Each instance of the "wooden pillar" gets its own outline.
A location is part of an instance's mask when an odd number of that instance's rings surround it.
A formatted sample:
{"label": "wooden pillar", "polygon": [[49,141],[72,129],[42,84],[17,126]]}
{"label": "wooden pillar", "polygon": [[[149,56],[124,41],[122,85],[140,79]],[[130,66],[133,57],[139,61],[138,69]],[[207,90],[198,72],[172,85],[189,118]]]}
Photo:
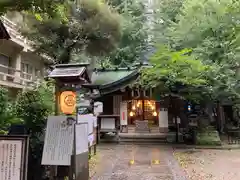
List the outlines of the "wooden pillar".
{"label": "wooden pillar", "polygon": [[223,107],[221,106],[220,102],[217,102],[217,128],[219,132],[219,133],[223,133],[224,129],[225,120]]}
{"label": "wooden pillar", "polygon": [[144,122],[145,117],[144,110],[145,112],[144,101],[143,91],[141,89],[140,93],[141,91],[141,95],[140,98],[141,96],[142,106],[142,119]]}
{"label": "wooden pillar", "polygon": [[[54,91],[55,97],[55,106],[54,110],[55,112],[55,116],[59,115],[59,95],[60,89],[59,91],[60,87],[59,89],[59,83],[56,79],[55,81],[55,93]],[[50,166],[50,180],[55,180],[57,175],[57,166]]]}

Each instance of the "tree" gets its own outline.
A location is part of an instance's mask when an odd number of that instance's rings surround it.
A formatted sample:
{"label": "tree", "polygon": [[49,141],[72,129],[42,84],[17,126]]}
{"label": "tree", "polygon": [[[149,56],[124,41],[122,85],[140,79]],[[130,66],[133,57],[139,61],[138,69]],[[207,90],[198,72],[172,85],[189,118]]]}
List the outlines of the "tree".
{"label": "tree", "polygon": [[122,30],[122,37],[115,51],[111,52],[108,56],[103,57],[102,63],[108,61],[114,65],[123,66],[127,66],[142,59],[144,54],[146,51],[148,45],[147,41],[148,35],[148,27],[146,27],[146,11],[145,7],[143,3],[136,0],[130,0],[124,1],[112,0],[108,2],[113,8],[117,10],[119,14],[121,14],[123,18],[122,27],[121,32]]}
{"label": "tree", "polygon": [[18,1],[12,0],[1,0],[0,3],[0,14],[3,14],[9,11],[31,11],[41,13],[47,13],[50,15],[55,13],[55,10],[58,5],[63,4],[67,1],[65,0],[54,0],[56,1],[48,0],[16,0]]}
{"label": "tree", "polygon": [[168,31],[168,29],[172,27],[172,25],[178,22],[178,18],[177,17],[179,14],[182,8],[182,6],[185,0],[164,0],[158,1],[156,0],[151,2],[153,3],[152,5],[153,13],[152,15],[154,19],[153,28],[153,33],[154,37],[153,39],[154,43],[161,44],[171,45],[171,39],[169,39],[167,35]]}
{"label": "tree", "polygon": [[38,180],[43,179],[44,168],[41,164],[41,160],[43,148],[43,136],[47,121],[47,117],[52,113],[53,109],[52,109],[54,101],[53,100],[53,94],[51,97],[52,91],[52,86],[46,86],[46,82],[43,82],[39,88],[32,90],[27,90],[19,94],[15,103],[14,102],[14,107],[13,111],[16,117],[21,118],[24,124],[28,130],[30,139],[29,159],[28,168],[28,179],[34,179]]}
{"label": "tree", "polygon": [[167,4],[161,8],[162,15],[157,18],[169,17],[169,12],[174,18],[169,23],[163,22],[164,26],[158,26],[158,30],[160,31],[164,29],[164,35],[160,33],[158,38],[171,47],[177,51],[185,48],[192,49],[191,53],[196,59],[200,59],[202,63],[211,66],[212,70],[208,76],[211,82],[208,85],[215,99],[223,99],[227,97],[239,97],[238,87],[239,77],[235,68],[239,66],[238,60],[239,54],[238,46],[239,48],[239,30],[237,21],[240,7],[239,2],[223,0],[219,1],[213,0],[208,1],[200,0],[201,1],[193,0],[183,0],[181,6],[175,5],[174,8],[178,6],[177,11],[172,11],[173,7],[173,3]]}
{"label": "tree", "polygon": [[144,68],[141,74],[140,84],[146,87],[157,88],[161,87],[165,92],[170,93],[174,86],[179,85],[189,87],[197,87],[197,88],[209,85],[209,81],[207,73],[211,71],[212,66],[205,65],[199,60],[188,54],[192,51],[185,49],[179,51],[175,51],[163,46],[158,48],[156,52],[150,59],[150,63],[154,66],[150,68]]}
{"label": "tree", "polygon": [[0,88],[0,134],[6,134],[8,131],[10,126],[14,124],[21,124],[22,122],[23,121],[15,116],[14,117],[12,102],[10,100],[8,96],[7,89],[4,88]]}
{"label": "tree", "polygon": [[34,41],[34,45],[39,53],[45,54],[53,59],[57,63],[69,63],[73,55],[80,53],[84,51],[91,55],[103,55],[112,51],[115,47],[121,36],[120,25],[120,16],[115,12],[106,4],[99,2],[101,1],[87,0],[79,0],[77,8],[74,3],[68,2],[63,5],[59,5],[56,7],[57,11],[53,16],[49,16],[49,14],[43,13],[33,14],[31,13],[25,14],[25,20],[26,26],[22,28],[23,34],[27,36],[30,40]]}

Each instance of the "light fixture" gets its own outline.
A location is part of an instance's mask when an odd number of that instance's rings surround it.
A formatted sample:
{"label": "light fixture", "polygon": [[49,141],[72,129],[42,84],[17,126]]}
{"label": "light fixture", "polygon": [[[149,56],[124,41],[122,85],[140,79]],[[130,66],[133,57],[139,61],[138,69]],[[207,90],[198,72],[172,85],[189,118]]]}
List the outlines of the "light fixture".
{"label": "light fixture", "polygon": [[131,117],[135,114],[131,111],[129,114]]}
{"label": "light fixture", "polygon": [[157,116],[157,112],[155,110],[153,113],[153,116]]}
{"label": "light fixture", "polygon": [[135,104],[133,107],[132,105],[132,110],[136,110]]}
{"label": "light fixture", "polygon": [[139,102],[138,100],[137,107],[139,107],[141,103],[140,104],[140,100]]}

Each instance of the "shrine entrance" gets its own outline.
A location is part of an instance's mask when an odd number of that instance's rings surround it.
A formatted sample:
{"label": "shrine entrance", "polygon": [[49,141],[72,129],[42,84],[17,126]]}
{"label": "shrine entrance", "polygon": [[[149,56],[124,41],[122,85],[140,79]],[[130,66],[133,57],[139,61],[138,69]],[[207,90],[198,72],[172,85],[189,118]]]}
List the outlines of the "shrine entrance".
{"label": "shrine entrance", "polygon": [[148,100],[140,99],[138,100],[133,100],[128,103],[128,114],[129,116],[128,121],[128,125],[136,125],[136,121],[148,121],[148,124],[151,125],[158,125],[158,114],[157,109],[158,109],[156,101],[152,100]]}

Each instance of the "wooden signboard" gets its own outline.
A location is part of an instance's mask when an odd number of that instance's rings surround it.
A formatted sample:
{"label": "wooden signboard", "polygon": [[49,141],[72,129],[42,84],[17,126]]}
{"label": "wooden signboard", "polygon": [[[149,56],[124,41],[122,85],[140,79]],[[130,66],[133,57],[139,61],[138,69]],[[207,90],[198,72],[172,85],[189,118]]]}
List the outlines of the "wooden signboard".
{"label": "wooden signboard", "polygon": [[3,136],[5,135],[1,136],[0,137],[0,180],[27,180],[27,171],[28,151],[29,141],[28,136],[15,136],[9,135]]}

